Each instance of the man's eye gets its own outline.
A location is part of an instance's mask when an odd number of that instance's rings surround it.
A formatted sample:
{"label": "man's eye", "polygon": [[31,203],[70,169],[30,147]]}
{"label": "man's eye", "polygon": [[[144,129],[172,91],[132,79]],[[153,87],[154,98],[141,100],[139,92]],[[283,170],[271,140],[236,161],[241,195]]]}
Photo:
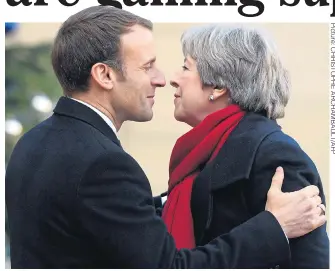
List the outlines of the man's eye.
{"label": "man's eye", "polygon": [[144,66],[144,68],[147,72],[149,70],[154,66],[151,64],[147,64],[149,65]]}
{"label": "man's eye", "polygon": [[183,64],[182,68],[184,71],[189,69],[184,65]]}

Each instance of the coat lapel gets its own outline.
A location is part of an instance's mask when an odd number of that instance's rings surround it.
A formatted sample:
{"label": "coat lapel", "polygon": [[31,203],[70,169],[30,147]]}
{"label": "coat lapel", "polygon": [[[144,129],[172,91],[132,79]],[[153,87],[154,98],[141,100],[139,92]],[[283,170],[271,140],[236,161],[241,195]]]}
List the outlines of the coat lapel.
{"label": "coat lapel", "polygon": [[267,135],[280,130],[280,128],[276,123],[259,114],[251,113],[247,113],[230,135],[215,159],[205,167],[197,177],[193,185],[191,201],[191,207],[194,223],[193,222],[196,242],[197,245],[202,245],[204,235],[206,230],[210,227],[211,223],[213,207],[213,198],[211,192],[225,187],[237,181],[249,179],[253,162],[257,153],[258,148],[262,141]]}
{"label": "coat lapel", "polygon": [[54,114],[62,115],[74,118],[84,122],[92,126],[98,130],[103,134],[114,142],[121,147],[120,142],[114,132],[109,126],[98,114],[88,107],[78,102],[66,97],[61,97],[58,102],[54,110]]}
{"label": "coat lapel", "polygon": [[211,190],[219,189],[224,187],[239,180],[249,178],[253,162],[257,153],[257,149],[266,136],[272,133],[281,130],[277,123],[259,114],[251,113],[247,113],[233,132],[231,134],[213,162],[210,178],[211,180]]}

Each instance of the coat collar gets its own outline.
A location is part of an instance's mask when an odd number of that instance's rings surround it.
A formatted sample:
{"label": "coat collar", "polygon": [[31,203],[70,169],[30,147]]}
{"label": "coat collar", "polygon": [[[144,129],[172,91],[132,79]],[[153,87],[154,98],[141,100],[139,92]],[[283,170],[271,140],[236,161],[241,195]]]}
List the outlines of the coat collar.
{"label": "coat collar", "polygon": [[114,142],[119,146],[121,146],[120,142],[114,132],[102,118],[98,114],[88,107],[67,97],[61,97],[58,102],[53,113],[66,116],[80,120],[92,126],[98,130],[103,134]]}
{"label": "coat collar", "polygon": [[276,122],[265,117],[260,114],[252,113],[247,113],[230,135],[226,142],[209,168],[207,172],[210,172],[211,187],[212,191],[221,188],[238,180],[249,178],[252,166],[259,146],[266,136],[274,132],[280,131],[280,127]]}

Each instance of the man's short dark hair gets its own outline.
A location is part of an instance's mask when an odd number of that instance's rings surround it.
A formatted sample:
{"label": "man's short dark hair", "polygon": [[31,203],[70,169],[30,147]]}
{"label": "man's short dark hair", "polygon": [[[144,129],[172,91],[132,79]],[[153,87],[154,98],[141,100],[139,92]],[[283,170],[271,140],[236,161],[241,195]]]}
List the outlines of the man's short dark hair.
{"label": "man's short dark hair", "polygon": [[63,24],[59,30],[54,42],[52,53],[52,63],[54,71],[63,89],[65,94],[70,95],[75,91],[85,91],[88,89],[91,69],[93,65],[99,62],[103,62],[112,68],[122,76],[124,75],[122,56],[120,52],[120,39],[122,35],[130,32],[130,28],[135,25],[139,25],[151,30],[153,26],[150,21],[123,10],[108,6],[95,6],[83,10],[69,17]]}

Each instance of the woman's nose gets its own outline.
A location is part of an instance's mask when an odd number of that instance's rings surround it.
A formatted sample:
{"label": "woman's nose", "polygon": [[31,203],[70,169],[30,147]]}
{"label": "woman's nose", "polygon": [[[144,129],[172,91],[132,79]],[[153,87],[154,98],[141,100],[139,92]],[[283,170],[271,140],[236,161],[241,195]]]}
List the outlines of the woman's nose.
{"label": "woman's nose", "polygon": [[179,86],[178,82],[177,81],[176,76],[174,76],[170,81],[170,85],[175,88],[178,88]]}

